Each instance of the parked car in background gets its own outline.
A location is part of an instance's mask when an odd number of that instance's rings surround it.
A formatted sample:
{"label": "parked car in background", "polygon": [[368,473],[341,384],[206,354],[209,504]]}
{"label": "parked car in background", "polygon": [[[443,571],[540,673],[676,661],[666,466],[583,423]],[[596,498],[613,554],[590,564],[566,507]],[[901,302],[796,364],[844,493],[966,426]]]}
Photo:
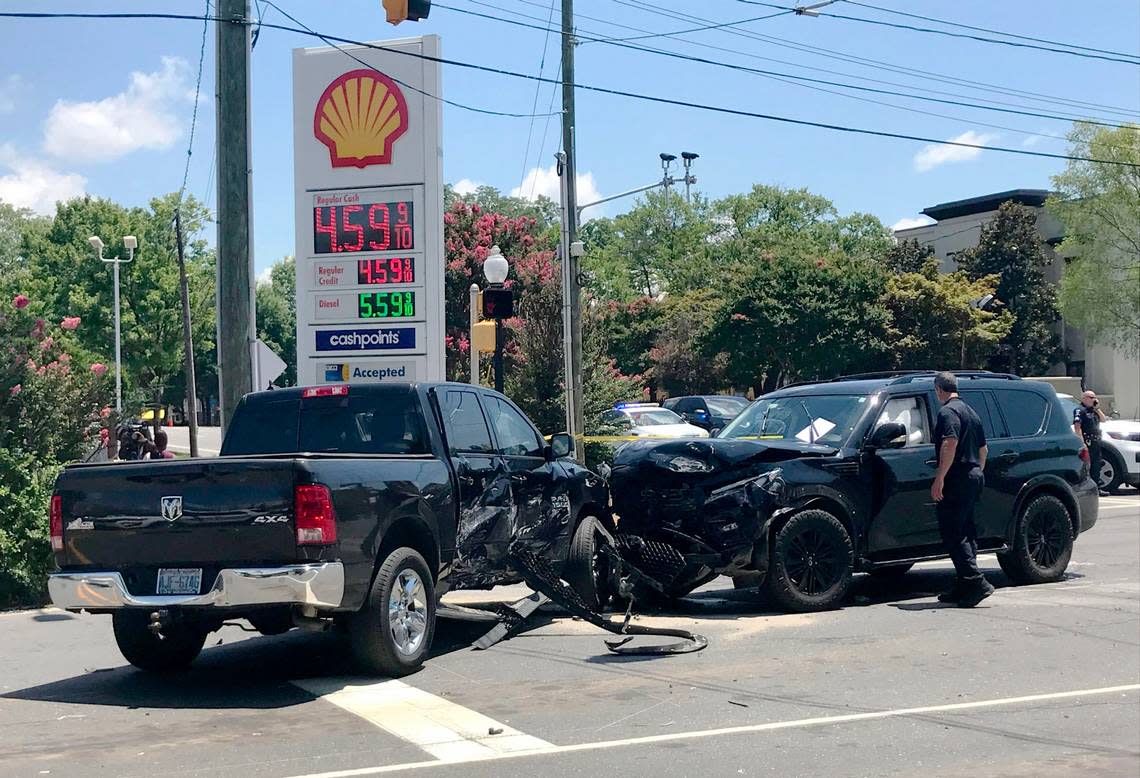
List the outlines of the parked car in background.
{"label": "parked car in background", "polygon": [[[1123,483],[1140,489],[1140,421],[1134,420],[1111,419],[1101,424],[1102,436],[1102,455],[1101,470],[1098,476],[1098,484],[1104,491],[1115,492]],[[1057,394],[1070,420],[1080,403],[1075,397],[1067,394]]]}
{"label": "parked car in background", "polygon": [[709,431],[685,421],[678,414],[655,403],[619,403],[616,407],[603,415],[603,421],[606,425],[617,429],[621,433],[637,437],[660,438],[709,438]]}
{"label": "parked car in background", "polygon": [[714,434],[725,427],[748,406],[749,402],[745,397],[729,395],[704,395],[668,398],[662,406],[677,413],[687,422],[707,430]]}

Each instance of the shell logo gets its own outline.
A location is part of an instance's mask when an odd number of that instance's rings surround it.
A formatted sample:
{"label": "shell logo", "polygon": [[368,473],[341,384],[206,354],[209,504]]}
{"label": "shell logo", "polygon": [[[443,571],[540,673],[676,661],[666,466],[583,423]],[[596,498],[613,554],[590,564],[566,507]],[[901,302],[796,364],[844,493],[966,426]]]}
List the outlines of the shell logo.
{"label": "shell logo", "polygon": [[317,102],[314,118],[314,136],[329,148],[332,167],[363,167],[391,163],[394,142],[408,130],[408,112],[405,98],[399,87],[391,78],[374,70],[358,69],[343,74],[330,83]]}

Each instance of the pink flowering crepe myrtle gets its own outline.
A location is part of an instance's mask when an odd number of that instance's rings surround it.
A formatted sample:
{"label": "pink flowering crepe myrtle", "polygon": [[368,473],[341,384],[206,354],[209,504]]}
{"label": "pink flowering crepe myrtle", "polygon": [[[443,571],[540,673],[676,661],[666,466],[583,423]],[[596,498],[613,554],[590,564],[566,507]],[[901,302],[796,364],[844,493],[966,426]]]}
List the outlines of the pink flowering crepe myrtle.
{"label": "pink flowering crepe myrtle", "polygon": [[61,328],[67,331],[73,331],[77,329],[81,322],[81,317],[77,316],[69,316],[63,318],[60,324]]}
{"label": "pink flowering crepe myrtle", "polygon": [[22,309],[27,307],[30,302],[29,298],[22,294],[18,294],[13,297],[12,304],[16,309]]}
{"label": "pink flowering crepe myrtle", "polygon": [[96,362],[92,364],[90,368],[91,372],[94,373],[97,377],[101,377],[106,374],[108,368],[106,364]]}

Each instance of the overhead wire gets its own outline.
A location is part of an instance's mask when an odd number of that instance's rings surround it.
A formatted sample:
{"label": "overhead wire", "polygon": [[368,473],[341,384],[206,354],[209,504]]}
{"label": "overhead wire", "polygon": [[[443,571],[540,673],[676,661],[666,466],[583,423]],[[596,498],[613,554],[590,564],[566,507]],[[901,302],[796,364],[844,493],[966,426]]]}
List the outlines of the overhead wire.
{"label": "overhead wire", "polygon": [[[640,93],[597,85],[574,82],[573,87],[578,90],[697,110],[846,133],[990,151],[1032,157],[1087,162],[1140,169],[1140,163],[1101,159],[1082,155],[1073,155],[970,143],[874,129],[850,126],[751,111],[733,107],[716,105]],[[262,23],[264,27],[413,58],[450,66],[514,78],[562,85],[561,79],[553,79],[507,69],[387,47],[345,37],[322,33],[309,29],[281,24]],[[128,18],[180,18],[201,21],[203,16],[186,15],[133,13]],[[74,14],[35,13],[37,18],[74,18]],[[96,13],[87,13],[82,18],[123,18],[122,14],[103,15]],[[28,12],[0,12],[0,18],[16,16],[28,18]],[[205,17],[217,22],[220,17]]]}
{"label": "overhead wire", "polygon": [[[544,123],[543,135],[539,147],[539,154],[538,159],[541,160],[545,155],[546,143],[550,122],[550,117],[557,113],[549,113]],[[561,80],[551,86],[551,94],[548,107],[548,111],[552,111],[561,84]],[[537,184],[537,174],[531,178],[529,195],[527,199],[534,200],[534,194]],[[562,64],[562,60],[560,56],[557,68],[561,72]],[[540,170],[542,168],[542,164],[540,160],[538,164]],[[523,184],[525,186],[525,178]]]}
{"label": "overhead wire", "polygon": [[921,20],[934,23],[1014,38],[1087,51],[1134,58],[1140,58],[1140,54],[1114,51],[1102,48],[1088,47],[1081,45],[1050,40],[1044,38],[1028,36],[950,21],[883,7],[854,0],[841,0],[848,4],[892,14]]}
{"label": "overhead wire", "polygon": [[[1140,108],[1129,109],[1050,95],[961,78],[873,59],[793,41],[752,30],[724,27],[720,32],[851,64],[911,76],[920,76],[924,79],[977,90],[1086,110],[1090,108],[1131,118],[1140,117]],[[698,44],[712,49],[734,53],[760,60],[769,61],[875,83],[908,88],[912,85],[817,67],[706,44]],[[702,17],[665,8],[640,0],[612,0],[617,4],[666,18],[695,23],[711,21]],[[924,86],[923,90],[931,93],[1023,108],[1029,106],[939,90]],[[515,0],[530,5],[530,0]]]}
{"label": "overhead wire", "polygon": [[[1081,121],[1104,127],[1121,128],[1120,124],[1072,115],[1054,114],[951,100],[839,82],[777,71],[765,70],[677,52],[601,38],[587,37],[575,32],[575,39],[582,42],[597,43],[698,63],[761,76],[777,77],[840,88],[906,98],[975,109],[1070,122]],[[560,30],[467,9],[450,6],[436,2],[435,7],[506,24],[547,32],[558,32],[562,34]],[[467,0],[474,4],[505,11],[500,7],[476,0]]]}
{"label": "overhead wire", "polygon": [[[1140,59],[1129,59],[1104,54],[1085,52],[1030,43],[1013,41],[904,24],[817,10],[813,15],[839,19],[892,28],[945,36],[960,39],[968,39],[981,42],[1069,55],[1071,56],[1140,66]],[[743,4],[786,10],[796,9],[757,0],[736,0]]]}
{"label": "overhead wire", "polygon": [[[532,115],[529,124],[520,181],[520,189],[525,183],[534,131],[535,119],[534,115],[538,108],[538,102],[541,90],[542,84],[536,82],[532,104]],[[538,72],[540,76],[544,74],[545,61],[550,39],[549,31],[544,37]],[[547,22],[548,26],[552,24],[555,5],[557,0],[550,0]],[[541,146],[539,151],[541,155]]]}
{"label": "overhead wire", "polygon": [[191,163],[200,96],[200,91],[204,64],[209,22],[209,0],[207,0],[205,12],[203,14],[203,25],[199,55],[191,121],[184,171],[178,195],[178,207],[180,207],[187,186]]}
{"label": "overhead wire", "polygon": [[668,37],[729,27],[760,21],[791,14],[791,11],[781,11],[776,13],[739,20],[719,23],[713,23],[684,30],[647,34],[636,36],[620,38],[607,38],[605,42],[622,42],[643,40],[651,38]]}

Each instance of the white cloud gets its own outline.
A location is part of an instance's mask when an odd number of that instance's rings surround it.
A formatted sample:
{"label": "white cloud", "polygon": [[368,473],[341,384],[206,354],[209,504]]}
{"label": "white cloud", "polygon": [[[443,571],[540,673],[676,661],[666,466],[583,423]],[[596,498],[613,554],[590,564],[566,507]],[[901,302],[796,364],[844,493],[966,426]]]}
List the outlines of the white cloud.
{"label": "white cloud", "polygon": [[273,266],[269,266],[256,275],[256,286],[268,285],[272,283],[272,272]]}
{"label": "white cloud", "polygon": [[[914,167],[917,172],[926,172],[944,164],[966,161],[977,158],[982,153],[982,149],[938,144],[929,144],[914,155]],[[971,144],[983,146],[996,139],[999,135],[992,133],[979,133],[971,130],[950,139],[949,142]]]}
{"label": "white cloud", "polygon": [[0,80],[0,114],[13,113],[16,109],[18,96],[24,91],[26,86],[20,75],[16,74],[11,74]]}
{"label": "white cloud", "polygon": [[77,173],[63,173],[55,170],[41,161],[19,154],[11,144],[0,145],[0,169],[9,169],[10,173],[0,176],[0,200],[17,207],[29,208],[45,216],[54,214],[56,201],[69,199],[83,194],[87,179]]}
{"label": "white cloud", "polygon": [[189,85],[189,69],[185,61],[176,57],[163,57],[161,70],[152,73],[132,72],[127,90],[97,101],[76,102],[60,100],[55,103],[45,123],[44,148],[48,153],[63,159],[85,162],[104,162],[114,160],[139,149],[166,149],[181,137],[183,122],[175,112],[175,107],[192,99]]}
{"label": "white cloud", "polygon": [[929,225],[935,223],[935,221],[925,216],[917,217],[904,217],[891,226],[892,231],[897,231],[915,228]]}
{"label": "white cloud", "polygon": [[455,193],[460,195],[464,195],[474,194],[479,187],[483,185],[481,182],[477,182],[467,178],[464,178],[455,183],[452,188]]}
{"label": "white cloud", "polygon": [[[560,202],[560,182],[556,165],[546,168],[532,168],[524,178],[521,186],[513,188],[510,193],[513,197],[522,197],[529,200],[536,200],[538,196],[543,195],[556,202]],[[596,186],[592,173],[588,172],[578,174],[576,178],[578,203],[588,203],[600,199],[601,195]],[[588,220],[590,212],[586,213]]]}

